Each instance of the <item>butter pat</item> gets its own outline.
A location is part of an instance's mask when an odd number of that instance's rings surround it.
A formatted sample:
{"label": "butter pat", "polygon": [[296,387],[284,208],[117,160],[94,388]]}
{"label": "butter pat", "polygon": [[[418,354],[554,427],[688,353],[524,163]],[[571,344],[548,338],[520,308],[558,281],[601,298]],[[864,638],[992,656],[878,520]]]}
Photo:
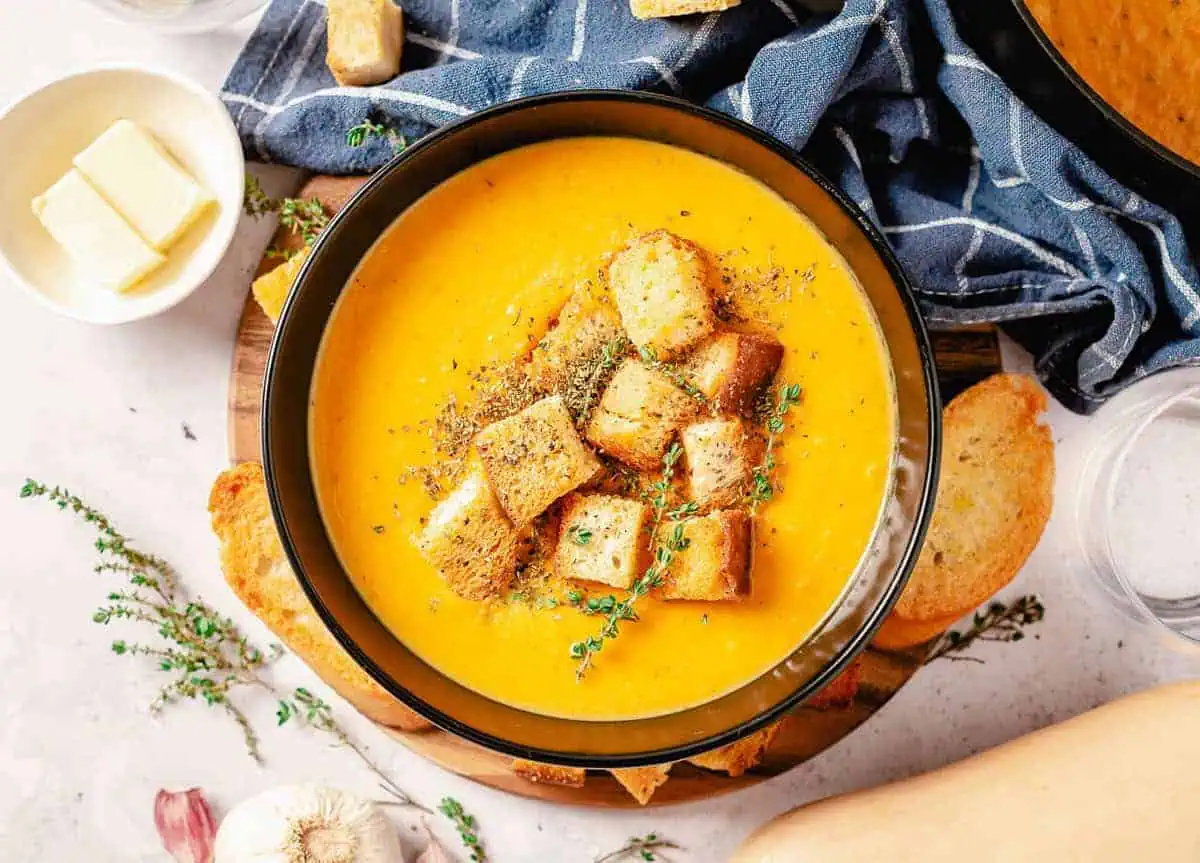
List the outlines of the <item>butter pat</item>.
{"label": "butter pat", "polygon": [[131,287],[164,262],[165,258],[149,246],[82,176],[78,171],[71,170],[42,195],[32,200],[33,211],[47,230],[89,278],[115,291],[123,291]]}
{"label": "butter pat", "polygon": [[197,219],[212,202],[212,197],[185,172],[151,135],[129,120],[119,120],[74,159],[74,164],[86,179],[149,244],[160,251],[166,251]]}

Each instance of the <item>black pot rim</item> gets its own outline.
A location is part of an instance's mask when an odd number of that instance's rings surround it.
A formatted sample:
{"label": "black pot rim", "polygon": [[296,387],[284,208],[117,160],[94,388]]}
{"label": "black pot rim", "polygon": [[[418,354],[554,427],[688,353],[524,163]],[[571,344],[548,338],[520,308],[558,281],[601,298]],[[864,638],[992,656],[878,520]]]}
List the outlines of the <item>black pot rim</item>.
{"label": "black pot rim", "polygon": [[[673,97],[638,91],[587,89],[537,95],[499,104],[437,129],[398,155],[369,178],[325,227],[299,272],[271,342],[266,365],[260,419],[262,459],[270,506],[287,559],[319,616],[343,648],[390,694],[436,726],[492,751],[518,758],[553,764],[594,769],[612,769],[680,761],[730,743],[771,724],[826,685],[865,649],[898,599],[916,563],[931,518],[939,473],[942,439],[941,403],[932,347],[911,285],[882,233],[852,200],[791,148],[766,133],[729,115]],[[822,671],[775,705],[723,732],[692,742],[634,755],[595,755],[526,747],[475,729],[467,722],[444,713],[413,694],[385,673],[353,640],[323,601],[303,566],[284,513],[267,427],[273,388],[271,382],[280,348],[282,327],[322,247],[336,238],[338,227],[369,192],[414,155],[495,116],[554,103],[606,100],[647,103],[693,114],[750,138],[775,153],[809,178],[842,209],[866,237],[882,261],[906,311],[920,357],[928,418],[928,467],[920,487],[920,500],[909,541],[898,559],[883,597],[839,654],[824,665]],[[589,720],[563,718],[562,722],[589,724]]]}

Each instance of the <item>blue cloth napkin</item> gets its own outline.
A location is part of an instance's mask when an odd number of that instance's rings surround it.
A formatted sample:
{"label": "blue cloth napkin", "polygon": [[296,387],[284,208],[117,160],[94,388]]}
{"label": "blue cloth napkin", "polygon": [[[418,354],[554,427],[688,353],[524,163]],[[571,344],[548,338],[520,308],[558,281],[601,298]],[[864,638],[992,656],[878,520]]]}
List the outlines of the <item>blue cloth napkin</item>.
{"label": "blue cloth napkin", "polygon": [[1128,191],[1027,109],[959,37],[945,0],[847,0],[838,14],[815,15],[791,0],[748,0],[728,12],[645,22],[633,19],[624,0],[403,0],[408,31],[403,74],[381,87],[338,88],[324,64],[326,7],[316,0],[273,0],[221,91],[250,157],[330,173],[368,173],[391,158],[390,144],[377,137],[358,149],[346,145],[345,130],[367,119],[392,125],[411,139],[482,108],[517,97],[573,88],[647,89],[682,96],[748,121],[798,149],[844,189],[885,232],[914,282],[926,320],[934,327],[996,321],[1034,352],[1039,372],[1052,391],[1073,410],[1090,411],[1123,386],[1165,368],[1200,362],[1200,294],[1197,273],[1180,225],[1168,212]]}

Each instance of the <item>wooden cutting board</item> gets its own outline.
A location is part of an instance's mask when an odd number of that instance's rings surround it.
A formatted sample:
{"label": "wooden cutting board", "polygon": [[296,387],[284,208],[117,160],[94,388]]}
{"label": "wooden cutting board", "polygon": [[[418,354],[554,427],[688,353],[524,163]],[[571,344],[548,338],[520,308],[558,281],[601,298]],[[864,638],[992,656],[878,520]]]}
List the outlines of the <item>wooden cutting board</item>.
{"label": "wooden cutting board", "polygon": [[[861,684],[851,705],[821,710],[801,708],[787,718],[760,765],[736,778],[679,763],[672,769],[670,780],[656,792],[650,806],[702,799],[752,785],[796,767],[845,737],[885,704],[921,668],[924,646],[901,651],[866,650],[861,659]],[[531,783],[511,772],[510,759],[479,747],[440,729],[411,733],[381,726],[388,735],[439,766],[488,786],[539,799],[580,805],[636,807],[634,799],[607,773],[592,770],[582,788]],[[266,360],[274,326],[248,294],[237,332],[229,389],[229,454],[232,463],[261,460],[259,415]],[[940,381],[945,399],[1001,369],[998,336],[992,327],[932,333]],[[364,178],[314,177],[299,193],[301,197],[317,197],[331,210],[339,209],[361,184]],[[300,245],[296,238],[280,233],[273,244],[292,250]],[[277,257],[263,260],[258,272],[265,272],[280,262]]]}

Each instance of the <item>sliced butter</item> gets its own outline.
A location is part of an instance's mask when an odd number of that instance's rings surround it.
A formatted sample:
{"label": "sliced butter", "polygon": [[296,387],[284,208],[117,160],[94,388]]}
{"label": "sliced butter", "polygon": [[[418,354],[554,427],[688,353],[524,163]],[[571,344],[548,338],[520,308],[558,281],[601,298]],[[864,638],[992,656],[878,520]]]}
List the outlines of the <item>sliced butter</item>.
{"label": "sliced butter", "polygon": [[75,166],[100,193],[148,243],[160,251],[166,251],[198,218],[212,202],[212,197],[179,166],[151,135],[129,120],[119,120],[74,159]]}
{"label": "sliced butter", "polygon": [[42,195],[32,200],[33,211],[47,230],[66,251],[88,278],[116,291],[127,290],[164,262],[165,258],[149,246],[85,179],[78,171],[71,170]]}

